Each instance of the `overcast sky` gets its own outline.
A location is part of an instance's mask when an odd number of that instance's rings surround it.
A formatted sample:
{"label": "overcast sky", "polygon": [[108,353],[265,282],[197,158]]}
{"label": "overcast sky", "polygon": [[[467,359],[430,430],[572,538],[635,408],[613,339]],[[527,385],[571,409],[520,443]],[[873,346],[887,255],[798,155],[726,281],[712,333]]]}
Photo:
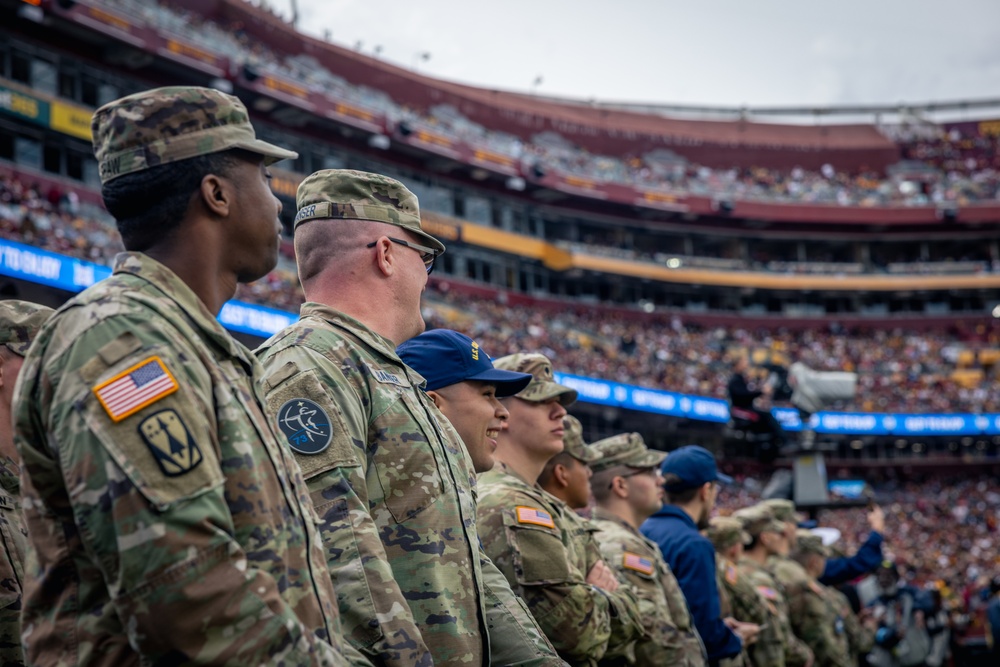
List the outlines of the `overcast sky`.
{"label": "overcast sky", "polygon": [[[369,55],[380,44],[383,59],[436,77],[506,90],[528,91],[538,75],[543,78],[537,93],[603,100],[736,106],[870,104],[1000,97],[1000,0],[841,0],[821,3],[810,0],[704,0],[682,3],[669,0],[510,0],[486,2],[445,0],[299,0],[299,29],[320,36],[329,28],[335,43],[352,47],[360,41]],[[287,17],[292,0],[270,0]],[[424,51],[432,55],[425,63],[415,57]]]}

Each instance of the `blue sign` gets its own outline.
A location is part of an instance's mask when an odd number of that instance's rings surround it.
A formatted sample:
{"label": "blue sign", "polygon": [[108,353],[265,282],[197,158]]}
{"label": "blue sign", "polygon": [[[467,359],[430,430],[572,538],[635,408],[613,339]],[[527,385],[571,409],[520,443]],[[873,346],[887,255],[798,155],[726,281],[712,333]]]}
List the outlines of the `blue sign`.
{"label": "blue sign", "polygon": [[683,394],[661,390],[646,388],[562,373],[554,373],[556,381],[577,390],[581,401],[667,415],[720,423],[726,423],[729,419],[729,404],[721,399]]}
{"label": "blue sign", "polygon": [[[110,267],[61,255],[27,245],[0,239],[0,274],[49,286],[71,292],[78,292],[111,275]],[[266,338],[296,321],[296,315],[283,311],[233,300],[224,305],[219,315],[219,321],[229,330]]]}
{"label": "blue sign", "polygon": [[[906,414],[822,412],[811,417],[811,426],[819,433],[852,435],[959,436],[1000,435],[1000,414]],[[729,419],[729,404],[725,400],[648,388],[574,375],[555,373],[556,381],[578,390],[580,401],[640,411],[725,424]],[[105,266],[61,255],[23,244],[0,239],[0,274],[38,283],[71,292],[78,292],[111,275],[111,269]],[[224,305],[218,319],[227,329],[265,338],[297,321],[297,315],[283,311],[233,300]],[[801,431],[802,425],[797,410],[789,408],[773,408],[772,413],[786,431]]]}

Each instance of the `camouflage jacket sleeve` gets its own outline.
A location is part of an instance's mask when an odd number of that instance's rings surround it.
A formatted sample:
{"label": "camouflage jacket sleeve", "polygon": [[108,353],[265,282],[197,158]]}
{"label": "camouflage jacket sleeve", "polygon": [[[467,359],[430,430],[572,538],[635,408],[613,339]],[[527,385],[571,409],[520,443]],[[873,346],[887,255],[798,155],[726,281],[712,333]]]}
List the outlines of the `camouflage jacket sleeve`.
{"label": "camouflage jacket sleeve", "polygon": [[376,524],[369,510],[367,441],[368,421],[362,407],[363,401],[331,360],[306,346],[285,347],[262,358],[268,418],[277,424],[281,409],[294,399],[306,399],[329,417],[331,432],[330,444],[316,455],[296,455],[321,521],[320,527],[329,569],[333,578],[345,637],[376,664],[390,666],[430,666],[433,660],[390,565]]}
{"label": "camouflage jacket sleeve", "polygon": [[[616,591],[610,592],[599,589],[611,602],[611,621],[612,633],[608,643],[606,658],[610,660],[617,658],[634,661],[634,643],[645,635],[644,623],[634,591],[629,586],[620,586]],[[572,530],[578,537],[585,552],[585,573],[589,572],[597,562],[604,560],[595,534],[599,531],[594,523],[581,517],[567,508],[566,513],[570,524],[577,524]]]}
{"label": "camouflage jacket sleeve", "polygon": [[608,596],[586,582],[582,566],[568,548],[561,530],[554,525],[541,525],[518,521],[517,507],[540,508],[555,513],[555,508],[542,507],[537,498],[510,491],[491,492],[488,484],[481,483],[478,511],[479,532],[486,553],[507,579],[515,593],[523,599],[540,627],[562,657],[572,664],[595,665],[605,655],[612,632],[612,603]]}
{"label": "camouflage jacket sleeve", "polygon": [[637,601],[637,606],[645,633],[635,644],[635,660],[638,665],[670,665],[683,666],[703,664],[700,644],[684,638],[675,623],[662,581],[665,577],[672,576],[655,546],[651,549],[640,537],[632,535],[612,521],[595,521],[600,530],[596,535],[603,559],[617,574],[623,585],[631,589]]}
{"label": "camouflage jacket sleeve", "polygon": [[481,549],[481,560],[487,628],[489,636],[490,664],[499,667],[525,667],[562,666],[566,664],[558,655],[535,621],[523,600],[514,594],[504,576]]}
{"label": "camouflage jacket sleeve", "polygon": [[825,599],[821,586],[814,581],[793,583],[788,586],[789,613],[793,631],[810,647],[815,657],[815,667],[852,667],[850,655],[846,643],[837,634],[837,619],[829,602]]}
{"label": "camouflage jacket sleeve", "polygon": [[15,667],[24,663],[20,640],[20,614],[22,590],[24,579],[23,565],[26,546],[26,531],[18,498],[18,466],[11,458],[3,457],[0,461],[0,664]]}
{"label": "camouflage jacket sleeve", "polygon": [[[56,635],[69,664],[89,650],[99,650],[112,665],[116,653],[140,653],[148,662],[211,665],[285,664],[290,665],[340,665],[348,662],[300,621],[290,602],[294,596],[237,542],[231,503],[241,500],[226,497],[226,471],[239,464],[222,459],[220,445],[242,451],[246,461],[264,462],[259,436],[251,426],[234,442],[219,443],[216,385],[195,350],[137,313],[122,314],[81,331],[56,331],[60,352],[30,359],[17,390],[16,441],[23,460],[22,481],[26,518],[32,543],[27,561],[32,574],[25,595],[32,613],[24,619],[23,636],[30,662],[33,650],[50,650]],[[168,395],[154,392],[155,403],[114,420],[111,394],[99,400],[96,388],[155,359],[177,378],[177,389]],[[233,383],[251,382],[228,361]],[[265,555],[274,535],[256,537]],[[108,635],[107,629],[121,623],[121,629]],[[274,526],[270,514],[261,523]],[[33,646],[34,635],[46,646]],[[85,607],[86,615],[68,610]]]}

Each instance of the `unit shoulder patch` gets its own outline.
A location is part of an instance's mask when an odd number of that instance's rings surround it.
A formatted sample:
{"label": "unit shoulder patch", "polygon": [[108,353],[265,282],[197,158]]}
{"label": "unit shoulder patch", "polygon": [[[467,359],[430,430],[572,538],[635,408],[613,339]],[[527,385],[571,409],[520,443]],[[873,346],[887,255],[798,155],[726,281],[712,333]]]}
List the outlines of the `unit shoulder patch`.
{"label": "unit shoulder patch", "polygon": [[518,523],[537,525],[553,529],[556,527],[551,514],[541,509],[524,506],[516,506],[515,513]]}
{"label": "unit shoulder patch", "polygon": [[646,575],[651,575],[655,572],[655,567],[652,560],[638,554],[627,551],[623,553],[623,561],[622,563],[624,568],[636,571]]}
{"label": "unit shoulder patch", "polygon": [[142,420],[138,427],[139,434],[152,453],[163,474],[169,477],[176,477],[189,472],[198,466],[203,459],[202,453],[179,414],[174,409],[164,409]]}
{"label": "unit shoulder patch", "polygon": [[178,390],[178,384],[159,356],[151,356],[92,388],[93,392],[113,422],[117,423]]}
{"label": "unit shoulder patch", "polygon": [[303,398],[292,398],[284,403],[278,411],[277,421],[280,430],[284,435],[292,451],[307,455],[319,454],[330,445],[333,435],[331,421],[325,410],[313,401]]}

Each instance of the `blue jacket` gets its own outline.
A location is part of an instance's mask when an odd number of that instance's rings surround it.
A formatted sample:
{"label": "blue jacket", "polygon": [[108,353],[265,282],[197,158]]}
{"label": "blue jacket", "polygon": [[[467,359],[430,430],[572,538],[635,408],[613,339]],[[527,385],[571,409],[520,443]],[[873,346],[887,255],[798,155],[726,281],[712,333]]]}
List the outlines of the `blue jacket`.
{"label": "blue jacket", "polygon": [[673,572],[684,594],[694,623],[705,645],[710,663],[716,663],[721,659],[739,654],[742,647],[741,639],[726,626],[721,617],[719,597],[716,581],[715,551],[710,541],[699,533],[695,523],[688,514],[677,506],[665,505],[662,509],[643,523],[641,532],[659,545],[665,560]]}
{"label": "blue jacket", "polygon": [[988,625],[988,630],[992,639],[992,654],[995,656],[1000,656],[1000,597],[994,596],[992,600],[988,604],[986,613]]}
{"label": "blue jacket", "polygon": [[882,547],[883,535],[873,530],[865,542],[852,557],[828,559],[823,573],[819,580],[823,585],[834,586],[845,583],[874,571],[883,560]]}

